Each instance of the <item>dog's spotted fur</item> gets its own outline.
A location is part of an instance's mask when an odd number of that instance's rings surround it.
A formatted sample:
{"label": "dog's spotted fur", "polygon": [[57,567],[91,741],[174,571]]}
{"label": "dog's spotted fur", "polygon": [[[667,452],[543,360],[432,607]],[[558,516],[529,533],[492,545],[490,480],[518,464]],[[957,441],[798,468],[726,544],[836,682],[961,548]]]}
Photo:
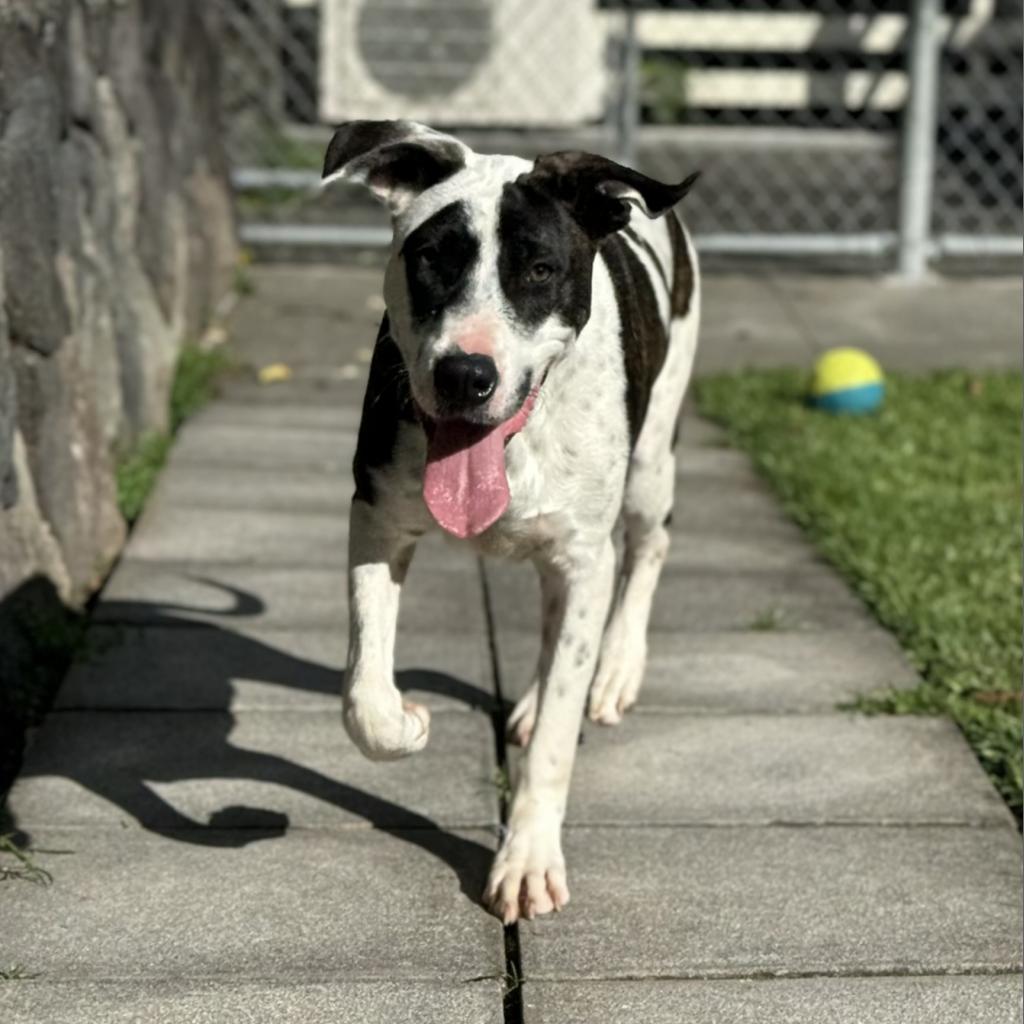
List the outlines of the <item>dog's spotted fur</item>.
{"label": "dog's spotted fur", "polygon": [[[482,405],[466,413],[465,422],[500,425],[516,415],[531,390],[536,396],[531,415],[504,448],[509,501],[501,517],[468,542],[484,553],[534,560],[540,575],[543,605],[541,649],[533,685],[510,717],[509,733],[526,747],[505,833],[484,899],[505,922],[558,909],[569,900],[560,836],[580,720],[587,705],[594,720],[613,724],[636,699],[643,673],[648,616],[669,539],[665,526],[673,504],[675,426],[694,358],[700,305],[697,263],[686,235],[671,209],[693,181],[667,186],[599,157],[562,152],[530,163],[515,157],[479,156],[448,136],[405,122],[359,122],[341,127],[328,152],[324,177],[362,180],[392,209],[395,238],[384,282],[387,308],[371,367],[356,458],[350,537],[350,652],[343,701],[345,728],[366,755],[382,759],[400,757],[423,748],[430,730],[427,709],[402,701],[393,679],[393,651],[400,589],[417,537],[436,526],[421,491],[428,445],[423,423],[441,414],[431,377],[438,359],[459,352],[486,353],[498,369],[498,384]],[[620,515],[625,525],[625,554],[618,572],[611,536]]]}

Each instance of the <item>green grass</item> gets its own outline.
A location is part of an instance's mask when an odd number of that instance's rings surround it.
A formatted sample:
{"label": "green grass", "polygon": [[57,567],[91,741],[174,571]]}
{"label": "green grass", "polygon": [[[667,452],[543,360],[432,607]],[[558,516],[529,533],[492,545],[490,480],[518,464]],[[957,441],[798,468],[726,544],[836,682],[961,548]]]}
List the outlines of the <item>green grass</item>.
{"label": "green grass", "polygon": [[170,396],[170,421],[172,434],[178,430],[184,421],[214,397],[218,381],[231,365],[230,357],[221,349],[204,350],[194,345],[188,345],[183,348],[177,363]]}
{"label": "green grass", "polygon": [[35,863],[29,851],[18,846],[15,842],[13,835],[0,835],[0,854],[6,854],[10,860],[0,859],[0,881],[6,881],[15,879],[27,881],[44,886],[50,885],[53,879],[51,873]]}
{"label": "green grass", "polygon": [[696,388],[699,410],[725,426],[733,443],[750,453],[790,511],[907,651],[924,682],[910,691],[888,690],[866,695],[854,706],[868,713],[948,714],[958,723],[998,789],[1019,817],[1021,810],[1021,689],[1022,655],[1021,566],[1021,374],[946,372],[925,377],[890,376],[886,402],[880,413],[865,417],[834,417],[811,409],[804,400],[809,379],[796,371],[747,372],[699,381]]}
{"label": "green grass", "polygon": [[0,981],[9,981],[32,980],[39,977],[38,973],[33,973],[18,963],[6,968],[0,968]]}
{"label": "green grass", "polygon": [[307,205],[319,198],[319,194],[311,192],[309,188],[299,188],[280,186],[264,186],[239,192],[236,197],[237,211],[243,221],[282,220],[287,214],[296,218]]}
{"label": "green grass", "polygon": [[750,622],[748,628],[751,630],[764,632],[782,630],[786,628],[786,616],[784,610],[777,607],[769,607],[757,614]]}
{"label": "green grass", "polygon": [[271,129],[261,137],[253,140],[253,148],[259,155],[258,163],[264,167],[294,169],[322,170],[327,142],[326,138],[303,138],[287,132]]}
{"label": "green grass", "polygon": [[118,503],[122,515],[128,523],[133,523],[138,519],[160,471],[164,464],[171,445],[171,436],[163,434],[147,434],[131,450],[117,462],[117,481]]}
{"label": "green grass", "polygon": [[188,345],[181,352],[176,367],[170,396],[169,433],[153,433],[143,436],[132,449],[121,456],[117,464],[117,481],[118,503],[122,514],[129,523],[133,523],[139,516],[170,450],[173,436],[185,420],[213,397],[218,380],[231,364],[228,356],[220,350],[204,350],[194,345]]}
{"label": "green grass", "polygon": [[512,788],[509,774],[507,768],[499,766],[494,769],[492,780],[494,786],[498,794],[499,799],[504,803],[511,799]]}
{"label": "green grass", "polygon": [[640,96],[646,119],[655,124],[677,124],[683,122],[687,103],[688,81],[688,68],[682,61],[669,57],[648,56],[643,59],[640,70],[641,86]]}
{"label": "green grass", "polygon": [[248,262],[240,263],[235,268],[233,278],[233,289],[236,294],[241,297],[248,296],[254,294],[256,289],[255,282],[251,273]]}

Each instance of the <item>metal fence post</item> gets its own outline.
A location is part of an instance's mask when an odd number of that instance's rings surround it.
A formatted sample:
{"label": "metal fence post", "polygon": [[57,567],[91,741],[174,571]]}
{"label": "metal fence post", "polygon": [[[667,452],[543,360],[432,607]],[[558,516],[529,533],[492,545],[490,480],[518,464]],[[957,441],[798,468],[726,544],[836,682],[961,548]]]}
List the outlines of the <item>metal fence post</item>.
{"label": "metal fence post", "polygon": [[639,48],[636,22],[637,16],[634,10],[628,8],[624,14],[624,34],[621,47],[617,136],[617,157],[621,163],[630,165],[634,162],[636,146],[636,129],[640,112],[639,80],[640,68]]}
{"label": "metal fence post", "polygon": [[926,274],[931,245],[931,223],[937,128],[938,85],[941,48],[940,26],[941,0],[914,0],[910,27],[909,50],[909,97],[904,115],[899,218],[898,266],[899,274],[909,280],[918,280]]}

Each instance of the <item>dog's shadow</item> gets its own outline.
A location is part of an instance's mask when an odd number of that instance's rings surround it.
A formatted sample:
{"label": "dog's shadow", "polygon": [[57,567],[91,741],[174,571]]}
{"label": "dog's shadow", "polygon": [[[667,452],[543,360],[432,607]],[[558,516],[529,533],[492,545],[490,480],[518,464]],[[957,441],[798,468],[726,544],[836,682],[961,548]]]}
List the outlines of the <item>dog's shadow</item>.
{"label": "dog's shadow", "polygon": [[[21,776],[61,774],[126,811],[146,830],[180,842],[206,846],[234,848],[283,836],[290,823],[287,813],[265,808],[236,805],[221,807],[204,822],[193,819],[170,804],[150,784],[225,779],[277,784],[326,802],[436,856],[453,870],[465,895],[478,902],[494,850],[443,828],[426,815],[280,756],[235,745],[230,737],[236,721],[231,706],[236,678],[327,695],[338,696],[342,680],[340,669],[284,652],[257,638],[189,616],[199,610],[130,602],[104,602],[104,625],[95,631],[113,638],[100,646],[93,667],[102,670],[109,651],[137,630],[187,638],[198,634],[182,632],[185,626],[202,631],[202,656],[181,655],[190,668],[189,691],[202,693],[202,707],[212,713],[182,715],[181,741],[187,751],[168,754],[167,741],[148,744],[126,733],[121,749],[95,750],[95,739],[84,726],[71,730],[51,756],[29,758]],[[483,689],[443,673],[414,668],[397,674],[399,689],[445,696],[484,713],[494,710],[494,698]],[[207,580],[202,581],[230,593],[235,607],[217,616],[245,618],[264,611],[259,597]],[[7,824],[24,843],[28,840],[9,813]],[[143,674],[138,686],[157,685]],[[336,722],[341,731],[340,696]]]}

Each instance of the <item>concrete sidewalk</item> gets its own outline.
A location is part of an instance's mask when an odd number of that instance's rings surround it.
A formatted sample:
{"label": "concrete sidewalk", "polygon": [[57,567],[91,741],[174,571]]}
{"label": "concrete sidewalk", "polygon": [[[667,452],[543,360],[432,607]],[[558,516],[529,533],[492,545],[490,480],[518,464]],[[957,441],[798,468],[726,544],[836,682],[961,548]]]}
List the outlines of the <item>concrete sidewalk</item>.
{"label": "concrete sidewalk", "polygon": [[[564,914],[504,931],[477,903],[500,824],[498,709],[527,682],[538,642],[536,587],[529,570],[477,561],[437,539],[421,546],[404,596],[399,645],[400,684],[434,709],[431,745],[414,759],[382,766],[363,761],[341,732],[337,694],[345,652],[345,533],[351,463],[365,368],[379,313],[379,271],[312,267],[264,269],[233,322],[236,349],[246,361],[291,363],[293,380],[268,387],[239,380],[188,425],[98,607],[84,661],[74,668],[28,756],[9,809],[54,881],[48,888],[12,880],[0,885],[0,968],[34,977],[0,986],[4,1023],[138,1021],[231,1022],[240,1020],[569,1024],[713,1022],[717,1024],[1012,1024],[1021,1020],[1021,847],[1011,818],[952,724],[924,718],[862,718],[835,709],[862,690],[915,681],[896,646],[787,520],[746,461],[696,417],[684,421],[674,547],[654,611],[651,664],[639,708],[616,730],[586,726],[569,810],[566,848],[574,901]],[[963,364],[957,338],[971,336],[975,365],[1014,365],[1019,356],[1019,283],[956,284],[937,293],[884,292],[858,281],[749,279],[709,278],[702,368],[798,361],[833,343],[870,344],[888,322],[907,325],[882,362]],[[524,979],[502,1007],[511,974]]]}

